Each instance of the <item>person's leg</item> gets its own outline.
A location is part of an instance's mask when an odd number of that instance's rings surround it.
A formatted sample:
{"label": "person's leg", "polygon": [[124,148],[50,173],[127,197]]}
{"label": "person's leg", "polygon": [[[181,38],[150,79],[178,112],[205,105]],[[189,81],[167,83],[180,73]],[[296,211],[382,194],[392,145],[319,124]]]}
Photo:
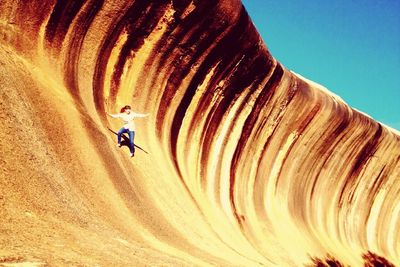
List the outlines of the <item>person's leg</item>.
{"label": "person's leg", "polygon": [[129,131],[130,148],[130,151],[132,155],[135,153],[134,141],[135,133],[134,131]]}
{"label": "person's leg", "polygon": [[118,135],[117,139],[119,147],[121,144],[121,140],[122,134],[126,132],[126,129],[122,127],[118,132],[117,137]]}

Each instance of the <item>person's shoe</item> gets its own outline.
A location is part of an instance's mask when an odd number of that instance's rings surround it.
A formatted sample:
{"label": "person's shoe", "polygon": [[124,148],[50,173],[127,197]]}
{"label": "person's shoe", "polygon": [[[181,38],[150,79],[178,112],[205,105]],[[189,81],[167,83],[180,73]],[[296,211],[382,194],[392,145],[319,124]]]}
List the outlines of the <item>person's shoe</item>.
{"label": "person's shoe", "polygon": [[121,144],[117,144],[118,147],[121,147]]}
{"label": "person's shoe", "polygon": [[134,153],[130,153],[130,157],[134,157]]}

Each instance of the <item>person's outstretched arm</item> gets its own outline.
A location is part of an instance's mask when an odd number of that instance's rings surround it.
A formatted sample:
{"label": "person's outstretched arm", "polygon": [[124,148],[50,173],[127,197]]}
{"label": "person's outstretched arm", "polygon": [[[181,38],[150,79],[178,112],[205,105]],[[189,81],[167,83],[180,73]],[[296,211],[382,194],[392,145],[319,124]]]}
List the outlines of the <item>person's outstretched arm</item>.
{"label": "person's outstretched arm", "polygon": [[139,113],[135,113],[135,117],[145,117],[149,116],[149,113],[143,114]]}

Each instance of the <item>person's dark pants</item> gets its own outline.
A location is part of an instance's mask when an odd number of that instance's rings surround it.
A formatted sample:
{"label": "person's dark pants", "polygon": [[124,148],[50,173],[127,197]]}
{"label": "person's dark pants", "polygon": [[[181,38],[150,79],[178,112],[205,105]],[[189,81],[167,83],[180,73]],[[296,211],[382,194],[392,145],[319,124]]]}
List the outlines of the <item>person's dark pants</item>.
{"label": "person's dark pants", "polygon": [[135,132],[133,131],[128,130],[130,129],[125,129],[123,126],[118,132],[118,144],[121,144],[121,140],[122,134],[127,133],[129,134],[129,145],[130,151],[133,155],[135,152],[134,142]]}

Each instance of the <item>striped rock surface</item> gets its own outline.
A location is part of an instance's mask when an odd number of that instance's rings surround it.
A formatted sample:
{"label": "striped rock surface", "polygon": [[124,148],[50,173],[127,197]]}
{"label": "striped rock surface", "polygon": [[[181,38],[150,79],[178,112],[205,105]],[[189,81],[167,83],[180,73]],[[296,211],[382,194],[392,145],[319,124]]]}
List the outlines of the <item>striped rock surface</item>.
{"label": "striped rock surface", "polygon": [[[269,53],[240,1],[156,0],[19,1],[1,0],[0,6],[0,264],[112,266],[299,266],[310,263],[310,257],[330,255],[351,266],[362,266],[362,253],[372,251],[400,265],[400,134],[352,108],[326,89],[286,69]],[[118,149],[115,144],[120,122],[106,116],[106,112],[115,113],[125,104],[131,104],[134,111],[151,114],[148,118],[137,119],[136,143],[138,147],[135,158],[130,159],[127,146]]]}

